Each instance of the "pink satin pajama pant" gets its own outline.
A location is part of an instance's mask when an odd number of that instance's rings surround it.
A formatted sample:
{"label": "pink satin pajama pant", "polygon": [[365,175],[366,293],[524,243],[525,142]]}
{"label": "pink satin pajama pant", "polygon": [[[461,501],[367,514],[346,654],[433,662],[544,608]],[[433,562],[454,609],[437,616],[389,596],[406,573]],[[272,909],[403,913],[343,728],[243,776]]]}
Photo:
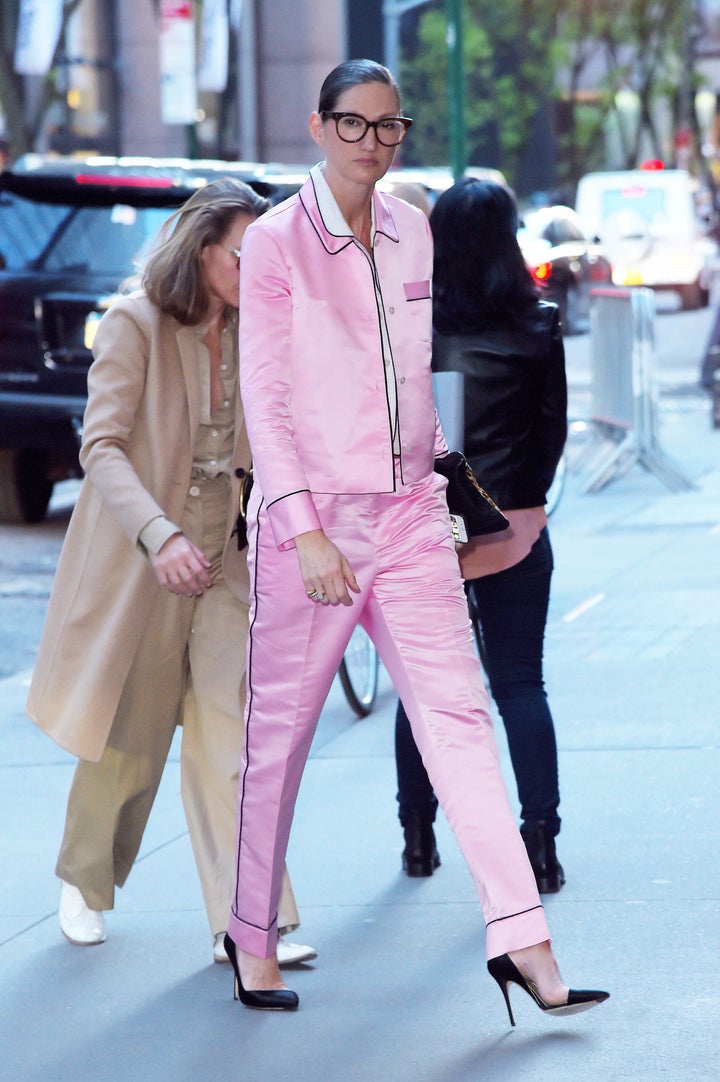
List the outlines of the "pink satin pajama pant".
{"label": "pink satin pajama pant", "polygon": [[550,938],[534,878],[511,808],[501,772],[484,683],[474,650],[464,590],[449,529],[443,479],[434,474],[394,493],[354,495],[313,494],[324,530],[349,560],[361,589],[351,606],[324,606],[307,598],[294,548],[278,551],[257,484],[250,505],[249,558],[252,591],[247,661],[246,735],[238,795],[237,883],[228,930],[238,947],[261,958],[273,955],[276,946],[278,900],[295,801],[317,722],[353,627],[359,620],[371,637],[405,707],[436,795],[475,879],[487,927],[487,956],[494,957]]}

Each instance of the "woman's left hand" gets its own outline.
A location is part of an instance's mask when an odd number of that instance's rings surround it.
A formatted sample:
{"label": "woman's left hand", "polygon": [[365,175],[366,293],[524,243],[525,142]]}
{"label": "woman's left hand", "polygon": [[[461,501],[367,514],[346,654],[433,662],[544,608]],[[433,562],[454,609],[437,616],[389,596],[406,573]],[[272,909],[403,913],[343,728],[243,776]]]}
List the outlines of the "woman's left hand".
{"label": "woman's left hand", "polygon": [[356,593],[361,592],[353,571],[344,555],[322,530],[318,529],[298,535],[294,538],[305,590],[310,600],[333,605],[341,604],[348,605],[353,603],[347,588]]}
{"label": "woman's left hand", "polygon": [[181,533],[175,533],[165,542],[157,554],[150,554],[149,557],[159,584],[172,593],[188,597],[199,596],[213,584],[209,572],[210,564],[200,549]]}

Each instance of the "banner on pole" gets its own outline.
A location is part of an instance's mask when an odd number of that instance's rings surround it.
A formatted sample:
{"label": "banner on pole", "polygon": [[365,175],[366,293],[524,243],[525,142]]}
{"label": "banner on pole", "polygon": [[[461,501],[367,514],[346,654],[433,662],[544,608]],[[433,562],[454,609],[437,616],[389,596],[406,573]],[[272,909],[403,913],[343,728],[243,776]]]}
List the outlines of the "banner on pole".
{"label": "banner on pole", "polygon": [[201,52],[198,76],[198,88],[204,91],[223,92],[227,86],[229,43],[229,24],[227,0],[204,0],[202,10],[201,41]]}
{"label": "banner on pole", "polygon": [[239,32],[241,24],[242,4],[242,0],[230,0],[230,23],[233,30]]}
{"label": "banner on pole", "polygon": [[193,124],[197,108],[196,65],[194,7],[192,0],[160,0],[160,66],[161,88],[161,117],[165,124]]}
{"label": "banner on pole", "polygon": [[61,30],[62,22],[63,0],[21,0],[19,11],[14,61],[15,72],[22,75],[45,75],[49,70]]}

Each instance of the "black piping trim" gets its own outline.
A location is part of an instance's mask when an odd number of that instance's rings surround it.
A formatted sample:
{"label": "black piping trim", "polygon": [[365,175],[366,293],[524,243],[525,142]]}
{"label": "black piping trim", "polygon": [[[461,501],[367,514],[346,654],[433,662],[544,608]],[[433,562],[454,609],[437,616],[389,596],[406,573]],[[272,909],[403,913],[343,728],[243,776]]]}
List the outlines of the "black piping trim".
{"label": "black piping trim", "polygon": [[496,918],[486,923],[486,928],[492,924],[514,918],[534,911],[538,909],[543,909],[542,903],[538,905],[503,917]]}
{"label": "black piping trim", "polygon": [[302,492],[310,492],[310,488],[300,490],[296,490],[279,497],[277,499],[266,505],[268,509],[276,504],[289,497],[293,495],[296,495]]}
{"label": "black piping trim", "polygon": [[309,179],[312,185],[315,195],[317,210],[327,234],[338,239],[345,239],[347,242],[335,250],[328,247],[322,234],[318,229],[313,219],[310,209],[306,204],[302,197],[302,188],[299,194],[299,199],[312,227],[328,254],[335,255],[344,250],[354,241],[354,237],[343,234],[334,234],[327,227],[323,218],[312,175]]}
{"label": "black piping trim", "polygon": [[251,748],[250,733],[252,714],[252,645],[252,628],[257,615],[257,582],[258,564],[257,557],[258,553],[260,528],[259,513],[265,500],[261,499],[258,509],[258,517],[255,535],[255,567],[254,574],[255,612],[253,620],[248,629],[248,638],[249,644],[246,679],[248,714],[244,745],[245,767],[239,780],[238,839],[236,853],[236,886],[232,906],[233,916],[242,923],[266,932],[275,925],[278,918],[276,914],[268,928],[250,922],[241,917],[238,912],[238,894],[237,890],[239,874],[239,866],[242,835],[243,812],[246,776],[249,765]]}
{"label": "black piping trim", "polygon": [[[391,340],[389,330],[382,307],[378,300],[378,295],[382,300],[382,291],[373,258],[358,241],[359,247],[365,255],[370,267],[373,284],[373,290],[376,306],[381,349],[381,361],[383,369],[383,385],[385,389],[391,449],[394,442],[390,404],[387,388],[387,380],[384,361],[382,324],[384,323],[389,351],[393,377],[396,387],[396,402],[397,400],[397,379]],[[400,442],[400,420],[398,407],[397,416],[397,435]],[[396,478],[393,470],[392,492],[397,490]]]}
{"label": "black piping trim", "polygon": [[399,236],[397,235],[394,236],[386,232],[376,224],[375,231],[375,235],[380,235],[384,236],[389,240],[394,243],[399,244]]}
{"label": "black piping trim", "polygon": [[398,244],[400,239],[398,231],[393,218],[390,206],[386,204],[384,194],[382,194],[376,189],[373,194],[373,199],[377,201],[383,208],[389,217],[395,231],[394,236],[377,226],[377,215],[375,216],[376,222],[375,233],[384,236],[392,242]]}
{"label": "black piping trim", "polygon": [[278,917],[277,914],[269,926],[262,926],[246,920],[245,918],[241,917],[234,911],[233,915],[237,921],[249,927],[254,928],[263,932],[269,932],[277,923]]}
{"label": "black piping trim", "polygon": [[[298,194],[299,200],[313,228],[328,254],[335,255],[344,250],[356,239],[354,235],[340,234],[334,234],[327,226],[323,217],[313,177],[309,175],[309,180],[313,188],[318,213],[322,221],[326,234],[340,240],[346,240],[345,244],[335,250],[329,248],[314,221],[309,208],[303,198],[301,189]],[[396,229],[394,236],[376,224],[374,233],[385,237],[392,242],[398,244],[400,239]],[[385,208],[388,215],[394,227],[394,222],[389,208]]]}

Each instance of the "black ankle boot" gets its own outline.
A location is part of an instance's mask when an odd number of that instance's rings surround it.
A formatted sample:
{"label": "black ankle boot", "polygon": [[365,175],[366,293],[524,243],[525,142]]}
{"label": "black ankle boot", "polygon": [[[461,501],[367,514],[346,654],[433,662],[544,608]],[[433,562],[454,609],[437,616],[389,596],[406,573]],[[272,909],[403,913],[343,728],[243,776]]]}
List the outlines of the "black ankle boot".
{"label": "black ankle boot", "polygon": [[440,866],[440,858],[437,850],[432,821],[427,815],[416,809],[413,809],[408,813],[404,827],[405,847],[402,856],[402,865],[403,869],[409,877],[427,877],[432,875],[434,870]]}
{"label": "black ankle boot", "polygon": [[521,827],[521,833],[535,877],[539,893],[545,894],[558,892],[565,883],[564,871],[556,856],[555,838],[547,824],[543,820],[535,823],[525,824]]}

